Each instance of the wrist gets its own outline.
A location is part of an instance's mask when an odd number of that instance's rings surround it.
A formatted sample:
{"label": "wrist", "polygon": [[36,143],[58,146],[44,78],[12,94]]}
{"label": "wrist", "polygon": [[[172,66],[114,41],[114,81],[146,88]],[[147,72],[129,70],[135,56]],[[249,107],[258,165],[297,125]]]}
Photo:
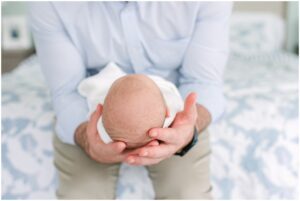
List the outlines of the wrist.
{"label": "wrist", "polygon": [[198,132],[196,128],[194,126],[194,130],[193,133],[192,138],[185,146],[175,153],[175,155],[178,155],[182,157],[183,156],[188,152],[189,152],[192,147],[198,142]]}
{"label": "wrist", "polygon": [[206,129],[209,125],[211,122],[211,118],[212,120],[210,112],[203,106],[199,104],[197,104],[197,109],[198,117],[196,121],[196,125],[195,126],[198,132],[199,133],[200,133]]}
{"label": "wrist", "polygon": [[191,131],[189,136],[186,140],[180,147],[177,151],[176,153],[178,153],[182,151],[193,139],[194,131],[196,127],[194,125],[192,130],[193,131]]}

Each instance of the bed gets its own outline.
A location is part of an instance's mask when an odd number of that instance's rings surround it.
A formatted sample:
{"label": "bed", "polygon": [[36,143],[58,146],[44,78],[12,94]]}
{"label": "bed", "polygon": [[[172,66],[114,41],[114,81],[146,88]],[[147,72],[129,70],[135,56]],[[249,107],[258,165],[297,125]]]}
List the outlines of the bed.
{"label": "bed", "polygon": [[[224,90],[227,101],[226,110],[221,120],[210,126],[210,138],[212,151],[211,164],[211,177],[213,189],[213,196],[217,199],[298,199],[298,193],[298,115],[298,56],[289,53],[282,50],[284,36],[283,21],[276,16],[263,14],[259,17],[244,13],[236,13],[232,19],[231,28],[231,52],[224,75]],[[36,55],[33,55],[20,64],[15,70],[2,76],[2,181],[2,199],[55,199],[55,189],[58,184],[57,176],[53,163],[53,156],[52,139],[54,115],[50,99],[50,95],[42,75]],[[142,167],[135,167],[123,164],[121,168],[117,189],[117,199],[150,199],[154,198],[154,192],[146,170]]]}

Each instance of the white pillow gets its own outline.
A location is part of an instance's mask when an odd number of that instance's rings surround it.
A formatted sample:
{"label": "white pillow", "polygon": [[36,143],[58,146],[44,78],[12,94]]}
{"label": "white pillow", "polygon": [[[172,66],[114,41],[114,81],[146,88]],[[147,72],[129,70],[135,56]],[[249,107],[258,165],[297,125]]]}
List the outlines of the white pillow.
{"label": "white pillow", "polygon": [[284,41],[285,35],[285,25],[283,19],[275,15],[270,13],[250,12],[236,12],[232,14],[230,28],[230,42],[231,54],[238,56],[248,56],[255,55],[263,53],[269,53],[283,48]]}

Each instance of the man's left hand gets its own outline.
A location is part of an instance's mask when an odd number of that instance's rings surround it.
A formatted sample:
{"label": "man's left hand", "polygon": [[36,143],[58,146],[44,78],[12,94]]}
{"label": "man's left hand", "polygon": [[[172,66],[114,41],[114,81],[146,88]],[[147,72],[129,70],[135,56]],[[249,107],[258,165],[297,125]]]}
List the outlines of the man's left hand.
{"label": "man's left hand", "polygon": [[187,145],[193,138],[194,130],[197,119],[196,97],[196,93],[190,93],[186,98],[184,106],[184,110],[178,113],[177,114],[172,124],[169,128],[154,128],[149,131],[149,136],[160,143],[156,146],[146,146],[139,148],[132,152],[125,158],[125,162],[126,162],[132,165],[151,165],[159,163],[161,161],[170,157]]}

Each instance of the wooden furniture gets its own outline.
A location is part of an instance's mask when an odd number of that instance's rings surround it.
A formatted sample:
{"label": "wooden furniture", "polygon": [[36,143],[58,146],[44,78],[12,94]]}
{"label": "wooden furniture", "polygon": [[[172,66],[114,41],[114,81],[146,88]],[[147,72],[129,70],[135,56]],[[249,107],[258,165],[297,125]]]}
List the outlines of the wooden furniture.
{"label": "wooden furniture", "polygon": [[3,50],[2,48],[1,55],[2,59],[1,66],[1,74],[8,72],[15,68],[18,64],[32,54],[36,52],[35,51],[32,47],[32,49],[22,50]]}

